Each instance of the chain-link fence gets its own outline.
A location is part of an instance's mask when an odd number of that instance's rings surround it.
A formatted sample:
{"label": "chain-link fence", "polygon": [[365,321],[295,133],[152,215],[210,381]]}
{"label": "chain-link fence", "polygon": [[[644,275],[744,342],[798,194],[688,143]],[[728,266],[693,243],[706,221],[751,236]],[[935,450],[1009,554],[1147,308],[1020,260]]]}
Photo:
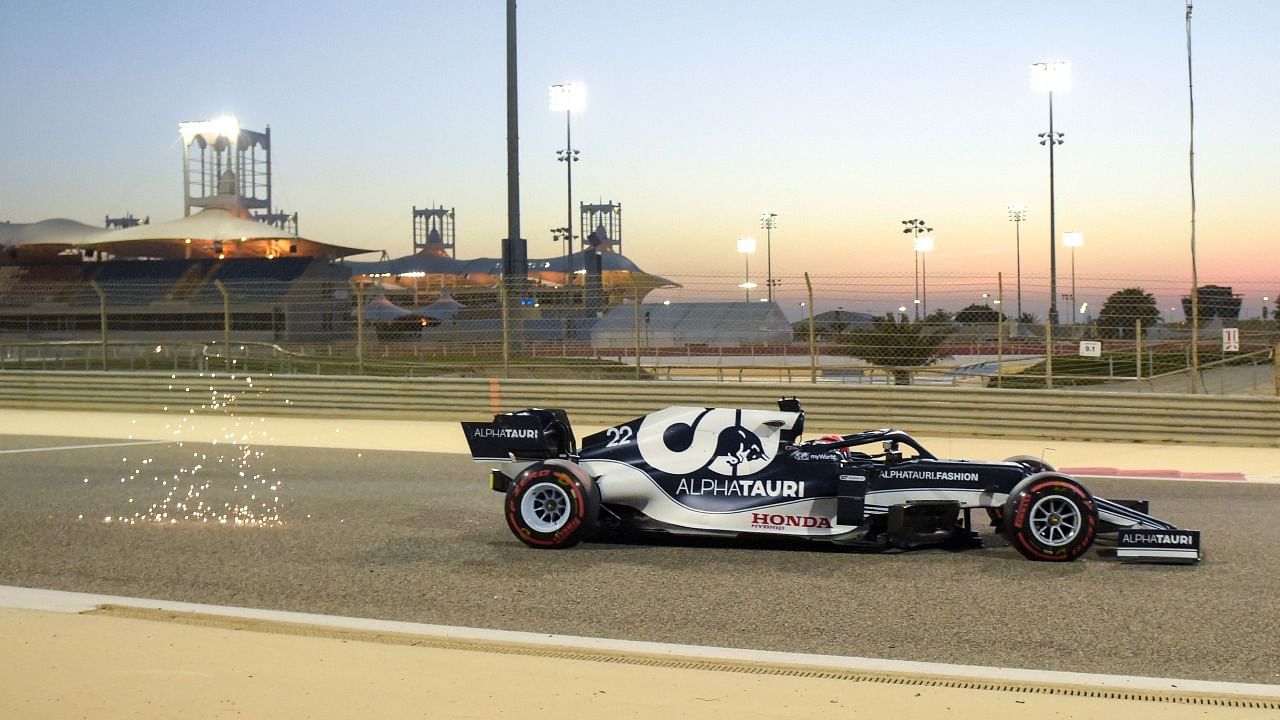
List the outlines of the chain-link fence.
{"label": "chain-link fence", "polygon": [[1245,306],[1232,291],[1201,294],[1199,333],[1193,333],[1177,281],[1091,278],[1070,284],[1058,307],[1059,322],[1048,332],[1048,279],[963,276],[940,277],[820,275],[779,276],[757,285],[742,277],[672,275],[673,285],[655,288],[623,273],[606,273],[601,282],[564,286],[534,281],[505,288],[449,276],[350,279],[341,266],[306,264],[236,274],[230,262],[214,279],[172,263],[163,277],[146,263],[134,262],[91,280],[60,267],[4,268],[0,276],[0,368],[85,369],[197,369],[232,367],[275,372],[523,377],[755,380],[802,382],[946,384],[999,387],[1080,387],[1178,392],[1276,393],[1273,353],[1280,331],[1271,308]]}

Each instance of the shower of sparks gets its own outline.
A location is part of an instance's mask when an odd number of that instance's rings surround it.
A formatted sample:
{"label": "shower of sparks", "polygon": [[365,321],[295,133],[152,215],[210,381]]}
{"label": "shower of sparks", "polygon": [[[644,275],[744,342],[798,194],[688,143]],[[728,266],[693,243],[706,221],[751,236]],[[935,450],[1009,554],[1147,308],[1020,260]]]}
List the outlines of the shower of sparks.
{"label": "shower of sparks", "polygon": [[[245,527],[275,527],[283,525],[281,493],[282,482],[276,477],[276,467],[264,467],[265,452],[256,449],[252,443],[269,439],[269,435],[260,427],[264,420],[242,418],[233,411],[237,400],[243,394],[265,392],[253,387],[253,378],[227,375],[227,379],[244,383],[238,390],[219,389],[215,384],[204,387],[169,385],[170,391],[180,387],[184,393],[207,394],[198,415],[207,420],[220,416],[226,421],[209,449],[201,445],[171,474],[156,473],[155,458],[144,458],[127,474],[118,479],[129,488],[125,512],[104,516],[101,522],[125,525],[156,524],[165,525],[194,524]],[[178,447],[185,448],[184,433],[191,434],[196,409],[175,415],[176,420],[164,426],[177,441]],[[148,504],[141,496],[156,494],[162,497]],[[200,378],[216,379],[218,375],[201,373]]]}

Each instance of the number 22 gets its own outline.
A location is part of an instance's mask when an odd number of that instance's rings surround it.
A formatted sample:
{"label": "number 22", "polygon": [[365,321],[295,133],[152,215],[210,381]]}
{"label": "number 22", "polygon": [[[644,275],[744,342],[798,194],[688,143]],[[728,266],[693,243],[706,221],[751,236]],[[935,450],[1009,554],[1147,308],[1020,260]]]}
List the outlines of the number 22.
{"label": "number 22", "polygon": [[633,430],[630,426],[621,426],[619,427],[612,427],[605,429],[609,439],[605,447],[614,447],[632,442]]}

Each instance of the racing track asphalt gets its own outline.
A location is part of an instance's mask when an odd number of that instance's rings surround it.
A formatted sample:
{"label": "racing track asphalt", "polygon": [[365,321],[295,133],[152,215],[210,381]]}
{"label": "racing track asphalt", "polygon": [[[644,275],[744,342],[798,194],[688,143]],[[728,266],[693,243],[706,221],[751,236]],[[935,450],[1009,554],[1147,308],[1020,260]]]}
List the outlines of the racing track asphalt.
{"label": "racing track asphalt", "polygon": [[0,465],[0,584],[406,621],[625,639],[938,662],[1280,684],[1280,621],[1270,604],[1280,593],[1280,528],[1274,520],[1280,485],[1223,482],[1094,480],[1089,487],[1102,496],[1148,498],[1157,516],[1204,531],[1205,560],[1197,567],[1122,565],[1093,553],[1072,564],[1030,563],[989,533],[987,549],[958,552],[931,550],[892,554],[834,551],[823,546],[691,541],[589,543],[567,551],[534,551],[515,541],[502,521],[500,497],[486,489],[484,467],[455,454],[271,446],[255,449],[254,470],[277,479],[282,505],[282,528],[104,523],[162,498],[167,490],[151,477],[167,478],[199,453],[206,455],[207,500],[220,500],[238,480],[229,465],[211,460],[233,448],[189,442],[118,446],[121,441],[0,435],[0,450],[111,444],[74,450],[4,453]]}

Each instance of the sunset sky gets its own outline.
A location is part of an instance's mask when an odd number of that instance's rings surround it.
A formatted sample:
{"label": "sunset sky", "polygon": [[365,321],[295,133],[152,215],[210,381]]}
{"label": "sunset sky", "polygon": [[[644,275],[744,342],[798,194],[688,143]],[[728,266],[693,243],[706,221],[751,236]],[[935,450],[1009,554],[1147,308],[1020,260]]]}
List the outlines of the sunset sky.
{"label": "sunset sky", "polygon": [[[1024,201],[1030,217],[1022,226],[1023,279],[1028,309],[1043,315],[1048,275],[1048,161],[1035,135],[1047,129],[1047,98],[1029,87],[1030,63],[1065,59],[1073,64],[1072,89],[1055,97],[1055,127],[1067,135],[1056,156],[1057,230],[1085,233],[1076,257],[1079,291],[1098,304],[1113,289],[1142,284],[1167,308],[1190,281],[1187,60],[1183,0],[946,1],[766,0],[526,0],[519,6],[522,224],[532,258],[559,254],[548,229],[565,224],[565,177],[554,151],[564,146],[564,115],[548,110],[548,85],[571,80],[587,84],[587,108],[573,117],[575,201],[615,200],[624,206],[625,253],[644,268],[695,286],[745,274],[736,238],[758,237],[751,275],[765,266],[761,212],[779,213],[772,260],[788,303],[800,298],[805,270],[818,277],[828,305],[881,311],[913,283],[913,251],[899,221],[919,216],[935,228],[936,251],[927,256],[931,305],[959,309],[1004,273],[1006,303],[1012,295],[1015,242],[1006,207]],[[104,216],[131,213],[161,221],[182,215],[180,122],[234,113],[248,129],[272,128],[278,208],[299,214],[302,234],[315,240],[409,253],[412,205],[456,207],[459,257],[497,256],[506,228],[504,1],[242,2],[9,0],[0,6],[0,131],[0,220],[27,222],[62,216],[99,226]],[[1201,282],[1227,284],[1246,294],[1246,314],[1280,291],[1280,134],[1272,128],[1280,112],[1279,3],[1268,0],[1201,0],[1193,15],[1199,263]],[[1070,252],[1058,246],[1060,283],[1069,283]]]}

